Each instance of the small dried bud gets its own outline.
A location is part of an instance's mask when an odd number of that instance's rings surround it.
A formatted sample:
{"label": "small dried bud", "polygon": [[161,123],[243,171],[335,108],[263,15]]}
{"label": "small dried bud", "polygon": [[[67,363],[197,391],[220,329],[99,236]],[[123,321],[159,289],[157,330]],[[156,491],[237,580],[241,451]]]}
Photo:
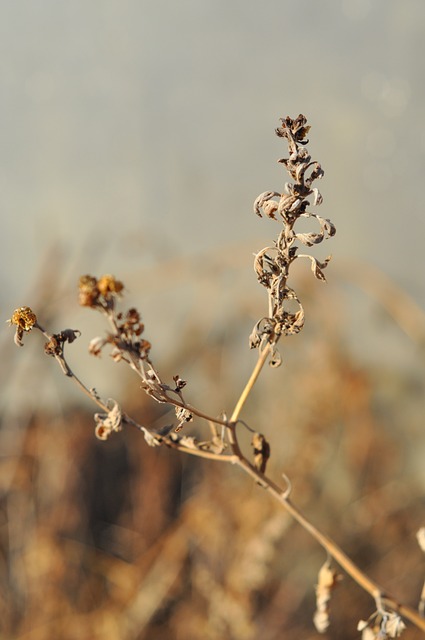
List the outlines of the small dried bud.
{"label": "small dried bud", "polygon": [[57,356],[62,355],[65,342],[71,343],[74,342],[82,333],[78,330],[67,329],[57,334],[53,334],[48,342],[44,345],[45,353],[48,355]]}
{"label": "small dried bud", "polygon": [[266,439],[263,435],[259,433],[255,433],[252,438],[251,444],[252,444],[254,455],[254,467],[263,474],[266,469],[267,462],[270,456],[270,448],[269,444]]}
{"label": "small dried bud", "polygon": [[95,435],[99,440],[106,441],[110,435],[111,433],[111,429],[107,428],[104,424],[100,423],[96,425],[95,430]]}
{"label": "small dried bud", "polygon": [[134,346],[137,346],[139,354],[139,357],[143,360],[148,360],[149,354],[151,347],[152,346],[150,342],[146,340],[141,340]]}
{"label": "small dried bud", "polygon": [[19,308],[14,311],[11,318],[7,322],[11,325],[15,325],[16,329],[14,339],[16,346],[23,346],[22,340],[24,331],[29,332],[33,328],[37,321],[37,317],[30,307],[24,307]]}
{"label": "small dried bud", "polygon": [[94,418],[96,423],[95,432],[96,437],[101,440],[106,440],[113,431],[117,432],[122,430],[122,414],[119,405],[114,401],[110,399],[109,404],[112,404],[112,407],[107,414],[103,413],[95,413]]}
{"label": "small dried bud", "polygon": [[102,348],[104,347],[106,343],[105,339],[99,336],[97,336],[92,339],[89,344],[88,350],[91,355],[96,356],[100,356]]}
{"label": "small dried bud", "polygon": [[45,354],[54,356],[57,355],[61,355],[62,351],[62,346],[58,339],[57,335],[53,335],[48,342],[44,345]]}
{"label": "small dried bud", "polygon": [[98,299],[100,293],[97,284],[97,280],[92,276],[88,275],[80,276],[79,283],[79,296],[78,301],[81,306],[93,307],[96,303]]}
{"label": "small dried bud", "polygon": [[[144,330],[144,325],[141,321],[141,316],[137,309],[131,307],[125,314],[124,322],[120,326],[120,330],[124,332],[128,337],[140,336]],[[123,316],[122,314],[119,314],[118,319],[122,320]]]}
{"label": "small dried bud", "polygon": [[181,391],[186,385],[187,383],[185,380],[181,379],[179,375],[178,374],[172,377],[176,385],[175,390],[177,393]]}
{"label": "small dried bud", "polygon": [[110,297],[111,294],[120,295],[124,287],[123,283],[115,279],[113,275],[108,274],[101,276],[97,283],[97,287],[101,295],[106,298]]}
{"label": "small dried bud", "polygon": [[179,423],[175,429],[175,432],[179,432],[183,427],[186,422],[191,422],[193,419],[193,414],[188,410],[182,407],[177,407],[176,405],[175,409],[176,417],[178,418],[179,422]]}

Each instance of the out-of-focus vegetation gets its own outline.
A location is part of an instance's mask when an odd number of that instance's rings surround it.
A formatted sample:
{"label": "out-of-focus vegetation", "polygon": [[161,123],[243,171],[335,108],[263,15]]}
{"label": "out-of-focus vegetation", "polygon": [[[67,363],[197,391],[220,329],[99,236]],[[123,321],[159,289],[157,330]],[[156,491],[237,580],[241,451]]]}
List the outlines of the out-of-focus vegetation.
{"label": "out-of-focus vegetation", "polygon": [[[325,636],[318,636],[313,627],[317,573],[325,558],[323,550],[260,488],[229,465],[196,459],[163,448],[150,449],[139,432],[128,428],[104,442],[95,440],[92,413],[77,403],[55,411],[38,406],[21,408],[16,402],[4,411],[1,434],[2,449],[0,461],[1,517],[0,615],[3,638],[103,640],[150,639],[272,640],[276,638],[357,638],[356,625],[374,611],[374,604],[348,577],[338,586],[331,600],[331,627]],[[300,285],[308,323],[302,335],[282,341],[283,367],[266,371],[252,394],[243,416],[254,429],[261,429],[271,443],[270,475],[278,480],[283,472],[292,480],[294,501],[316,524],[329,533],[367,573],[404,602],[417,606],[425,573],[423,555],[416,542],[416,531],[424,524],[422,456],[423,384],[419,349],[415,371],[359,363],[349,351],[341,317],[344,313],[340,288],[329,286],[325,294],[305,282]],[[256,304],[239,288],[239,301],[206,338],[191,314],[185,332],[170,317],[170,332],[175,332],[174,347],[161,365],[165,377],[180,373],[188,380],[188,394],[200,397],[212,411],[230,410],[246,378],[237,358],[245,362],[247,337]],[[163,408],[147,398],[125,370],[121,399],[126,411],[148,426],[168,421]],[[38,365],[48,387],[61,373],[43,353],[41,342],[39,354],[33,352],[30,377],[17,380],[20,392],[39,383],[33,377]],[[215,294],[217,303],[221,294],[202,287],[198,310]],[[245,337],[234,317],[247,318]],[[402,637],[419,638],[422,634],[410,627]],[[155,326],[145,330],[155,344]],[[25,348],[39,336],[25,336]],[[196,433],[196,424],[184,428]]]}

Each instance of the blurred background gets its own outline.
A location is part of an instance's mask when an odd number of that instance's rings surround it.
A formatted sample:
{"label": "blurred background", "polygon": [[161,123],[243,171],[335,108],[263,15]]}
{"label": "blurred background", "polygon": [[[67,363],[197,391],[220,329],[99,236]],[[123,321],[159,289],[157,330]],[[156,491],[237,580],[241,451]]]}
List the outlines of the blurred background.
{"label": "blurred background", "polygon": [[[270,474],[278,481],[284,471],[294,483],[294,500],[372,576],[404,601],[416,607],[424,576],[423,559],[414,535],[424,523],[424,282],[422,181],[425,147],[423,70],[425,6],[421,0],[346,0],[241,2],[186,0],[178,3],[127,0],[10,2],[0,1],[1,170],[0,307],[4,322],[18,306],[30,305],[48,330],[81,329],[82,337],[67,349],[70,363],[83,380],[104,398],[113,397],[147,427],[169,418],[165,408],[149,403],[126,367],[87,355],[88,341],[105,330],[101,316],[77,306],[76,285],[80,274],[112,273],[127,285],[123,308],[135,305],[143,315],[155,365],[169,379],[178,372],[187,381],[190,401],[211,413],[230,412],[257,358],[247,347],[253,324],[266,313],[266,297],[252,270],[253,253],[272,243],[279,224],[253,215],[252,202],[264,190],[282,191],[288,176],[276,160],[287,155],[285,143],[273,134],[281,116],[305,114],[311,126],[309,150],[326,171],[320,189],[325,200],[318,213],[336,223],[337,237],[313,250],[318,259],[332,253],[327,286],[314,280],[308,267],[294,267],[293,285],[304,304],[307,324],[301,334],[282,343],[283,367],[265,371],[242,416],[271,442]],[[317,638],[312,623],[315,581],[325,555],[283,512],[235,469],[183,457],[169,450],[149,450],[138,432],[125,431],[104,443],[95,441],[91,406],[44,354],[41,334],[26,335],[23,350],[12,344],[13,331],[4,325],[2,341],[0,461],[0,626],[4,638],[127,639],[232,639]],[[373,604],[348,578],[337,589],[328,638],[357,638],[356,622],[373,612]],[[196,423],[187,433],[203,433]],[[421,637],[410,629],[404,637]]]}

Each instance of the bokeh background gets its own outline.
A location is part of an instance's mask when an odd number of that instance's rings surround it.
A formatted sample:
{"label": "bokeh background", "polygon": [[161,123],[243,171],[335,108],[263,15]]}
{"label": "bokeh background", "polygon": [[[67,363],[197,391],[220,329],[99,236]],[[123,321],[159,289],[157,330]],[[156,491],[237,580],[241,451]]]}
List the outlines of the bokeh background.
{"label": "bokeh background", "polygon": [[[246,346],[253,323],[265,313],[265,298],[252,270],[252,255],[277,236],[277,223],[261,220],[252,213],[252,201],[264,190],[282,190],[288,176],[276,161],[287,149],[273,133],[280,116],[306,114],[312,127],[309,149],[325,170],[320,214],[333,220],[338,236],[315,250],[318,257],[333,253],[326,286],[314,281],[308,269],[294,269],[294,286],[303,301],[307,318],[304,332],[282,345],[283,368],[265,371],[247,407],[245,419],[268,436],[272,446],[271,475],[289,474],[294,485],[294,500],[376,579],[415,607],[420,593],[425,568],[414,534],[424,522],[424,283],[422,179],[425,151],[423,62],[425,6],[421,0],[346,0],[241,2],[186,0],[178,3],[127,0],[0,2],[1,169],[0,306],[4,321],[21,304],[33,307],[42,323],[54,331],[70,326],[81,329],[83,337],[69,348],[70,363],[85,381],[104,397],[114,397],[147,426],[169,419],[164,409],[148,402],[125,367],[87,356],[87,342],[104,331],[100,317],[76,304],[76,282],[82,273],[113,273],[126,284],[125,305],[136,305],[143,315],[156,366],[168,377],[178,373],[189,381],[190,399],[210,412],[230,411],[256,359]],[[186,638],[236,639],[313,638],[314,584],[324,553],[257,489],[231,469],[148,449],[138,433],[124,432],[106,443],[95,442],[91,407],[44,355],[41,335],[26,335],[24,350],[13,346],[11,328],[2,330],[0,466],[1,508],[0,624],[4,638]],[[356,622],[373,612],[373,603],[347,580],[337,589],[329,638],[356,638]]]}

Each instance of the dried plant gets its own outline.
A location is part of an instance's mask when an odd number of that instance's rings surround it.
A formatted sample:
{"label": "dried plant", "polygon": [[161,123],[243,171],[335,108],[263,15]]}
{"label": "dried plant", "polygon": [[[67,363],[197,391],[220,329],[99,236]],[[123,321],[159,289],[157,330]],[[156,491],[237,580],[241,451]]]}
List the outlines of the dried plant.
{"label": "dried plant", "polygon": [[[24,334],[36,328],[46,337],[45,354],[55,358],[61,369],[100,409],[94,416],[96,438],[106,440],[127,425],[140,429],[149,447],[163,446],[198,457],[236,465],[255,480],[257,484],[282,505],[286,510],[326,551],[327,559],[318,572],[317,605],[314,621],[317,631],[324,633],[328,627],[331,594],[341,577],[332,563],[336,563],[373,598],[377,610],[366,621],[361,620],[358,627],[364,638],[398,638],[404,628],[403,617],[421,630],[425,630],[425,620],[422,616],[424,597],[422,593],[418,612],[406,605],[401,604],[365,574],[342,550],[335,542],[317,528],[291,501],[291,481],[283,474],[284,484],[280,486],[265,473],[272,448],[264,435],[239,418],[256,381],[267,361],[274,367],[282,363],[278,345],[281,338],[299,333],[304,325],[304,310],[297,293],[288,283],[292,264],[300,258],[310,261],[313,274],[318,280],[325,281],[324,271],[331,257],[320,261],[309,253],[300,253],[301,245],[310,248],[333,236],[336,230],[331,221],[310,211],[322,203],[322,196],[314,184],[324,175],[320,164],[312,159],[307,150],[309,126],[305,117],[301,114],[296,119],[284,118],[275,133],[288,143],[289,157],[278,161],[286,168],[293,182],[286,183],[282,192],[266,191],[255,200],[254,211],[260,217],[264,215],[282,225],[275,241],[255,254],[254,267],[258,280],[268,291],[268,313],[256,323],[249,339],[250,347],[259,350],[257,362],[231,414],[210,415],[186,400],[186,382],[177,373],[171,382],[164,381],[151,356],[151,344],[144,336],[145,328],[139,312],[134,307],[120,312],[118,304],[125,291],[124,284],[110,274],[97,278],[86,274],[79,280],[79,304],[99,312],[104,316],[108,327],[106,334],[93,338],[89,345],[89,353],[98,358],[107,347],[114,361],[128,365],[140,379],[142,388],[149,397],[158,403],[170,405],[175,410],[174,424],[158,429],[140,424],[125,412],[115,399],[102,399],[94,388],[86,386],[71,369],[65,355],[65,349],[79,337],[79,330],[66,329],[54,334],[46,330],[28,306],[15,310],[9,322],[15,326],[15,343],[22,347]],[[246,456],[239,443],[240,429],[248,429],[251,433],[252,453]],[[184,427],[196,419],[200,427],[208,429],[203,439],[184,433]],[[309,232],[299,232],[297,224],[300,219],[311,220],[317,227]],[[198,575],[200,582],[206,586],[205,576]],[[421,533],[419,540],[422,547],[423,537]]]}

